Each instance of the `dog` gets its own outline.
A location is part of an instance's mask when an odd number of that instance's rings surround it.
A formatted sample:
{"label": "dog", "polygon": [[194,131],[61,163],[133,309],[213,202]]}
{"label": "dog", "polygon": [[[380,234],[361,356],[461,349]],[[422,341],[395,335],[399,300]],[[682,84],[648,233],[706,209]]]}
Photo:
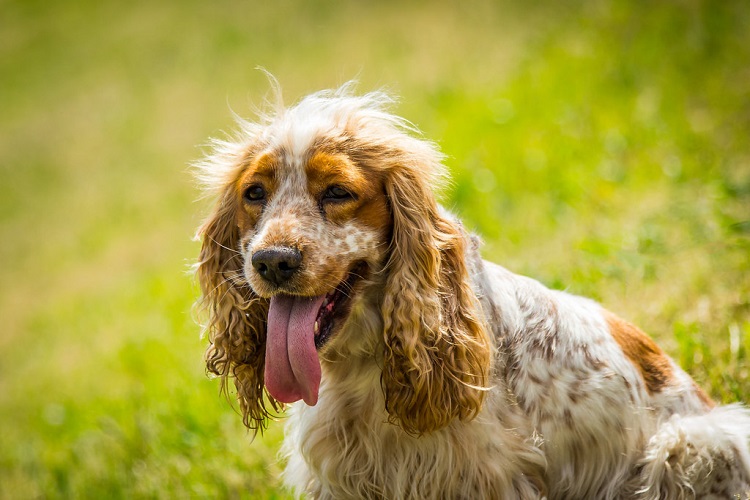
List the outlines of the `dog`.
{"label": "dog", "polygon": [[347,84],[337,90],[314,93],[291,107],[272,105],[254,121],[240,120],[237,135],[212,142],[212,151],[197,166],[199,180],[217,202],[197,234],[202,243],[197,272],[206,316],[206,369],[226,383],[233,379],[245,426],[256,432],[288,405],[282,456],[286,463],[283,478],[288,488],[312,498],[551,498],[748,498],[750,494],[750,412],[739,404],[718,407],[644,332],[588,299],[551,289],[480,258],[478,240],[437,203],[433,190],[447,178],[440,152],[408,122],[387,111],[394,101],[383,91],[357,96]]}

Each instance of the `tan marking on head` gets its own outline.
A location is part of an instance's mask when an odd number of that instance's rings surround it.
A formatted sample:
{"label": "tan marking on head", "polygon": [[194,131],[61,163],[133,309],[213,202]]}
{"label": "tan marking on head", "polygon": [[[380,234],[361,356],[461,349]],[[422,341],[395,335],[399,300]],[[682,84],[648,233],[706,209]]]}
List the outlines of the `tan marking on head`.
{"label": "tan marking on head", "polygon": [[674,375],[671,363],[668,357],[648,335],[633,325],[605,310],[604,317],[609,326],[611,335],[621,348],[623,352],[639,371],[650,394],[659,392],[674,380]]}
{"label": "tan marking on head", "polygon": [[269,153],[265,153],[251,160],[244,173],[240,175],[235,184],[236,197],[238,205],[241,209],[237,211],[237,223],[242,233],[254,228],[262,211],[262,204],[251,204],[247,203],[243,200],[243,196],[246,189],[254,185],[259,185],[267,192],[269,196],[275,191],[278,185],[278,178],[277,174],[279,165],[281,160],[276,154]]}
{"label": "tan marking on head", "polygon": [[308,179],[309,189],[311,193],[322,193],[328,187],[333,184],[348,188],[362,187],[366,181],[363,173],[358,170],[345,154],[332,154],[320,151],[316,151],[310,158],[305,167],[305,172]]}
{"label": "tan marking on head", "polygon": [[333,186],[338,186],[348,191],[354,196],[353,200],[340,203],[330,203],[322,205],[326,216],[332,222],[340,224],[355,220],[360,224],[379,233],[383,240],[390,235],[391,223],[384,187],[384,176],[382,172],[365,171],[354,163],[346,154],[317,151],[311,157],[305,167],[308,183],[308,190],[314,198],[320,200],[327,189]]}

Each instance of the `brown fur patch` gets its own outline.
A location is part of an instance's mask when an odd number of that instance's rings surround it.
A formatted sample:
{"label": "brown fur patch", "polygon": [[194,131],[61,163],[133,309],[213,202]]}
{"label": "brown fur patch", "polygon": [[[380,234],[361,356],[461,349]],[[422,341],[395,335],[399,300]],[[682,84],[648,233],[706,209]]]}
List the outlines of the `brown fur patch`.
{"label": "brown fur patch", "polygon": [[390,231],[390,216],[385,195],[383,176],[380,172],[365,172],[350,160],[347,155],[317,151],[312,155],[305,168],[308,181],[308,190],[315,199],[320,199],[328,188],[335,185],[344,188],[356,197],[351,202],[337,203],[332,203],[323,207],[327,218],[334,222],[343,223],[354,219],[368,227],[379,231],[381,237],[386,238]]}
{"label": "brown fur patch", "polygon": [[649,393],[659,392],[673,380],[673,371],[671,363],[668,357],[648,335],[633,325],[610,313],[605,311],[604,316],[610,328],[610,332],[615,341],[619,344],[624,353],[640,372]]}
{"label": "brown fur patch", "polygon": [[237,211],[237,224],[241,233],[245,233],[256,225],[258,219],[262,211],[262,204],[248,204],[243,201],[243,194],[248,187],[255,185],[261,186],[269,195],[274,192],[278,185],[277,174],[278,166],[281,160],[277,154],[263,154],[252,160],[244,172],[237,180],[235,187],[237,203],[242,208]]}
{"label": "brown fur patch", "polygon": [[715,403],[702,388],[697,385],[698,384],[693,383],[694,391],[697,396],[701,401],[707,408],[711,408],[715,407]]}
{"label": "brown fur patch", "polygon": [[310,158],[305,167],[305,172],[308,179],[309,191],[314,194],[321,194],[328,187],[333,184],[338,185],[344,188],[353,190],[364,185],[366,181],[365,176],[352,163],[345,155],[339,154],[332,154],[320,151],[316,151]]}

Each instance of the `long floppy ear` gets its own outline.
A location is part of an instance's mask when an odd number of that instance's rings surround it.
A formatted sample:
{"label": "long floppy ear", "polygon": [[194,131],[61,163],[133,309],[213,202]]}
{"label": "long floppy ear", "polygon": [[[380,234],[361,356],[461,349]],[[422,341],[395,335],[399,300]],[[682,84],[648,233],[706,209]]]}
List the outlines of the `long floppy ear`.
{"label": "long floppy ear", "polygon": [[[243,259],[239,251],[239,232],[235,219],[235,203],[231,196],[231,189],[227,189],[221,196],[212,213],[199,230],[197,235],[203,240],[197,272],[202,294],[200,304],[207,314],[208,318],[205,328],[210,342],[205,355],[207,370],[221,378],[222,391],[228,394],[227,379],[234,378],[244,424],[254,432],[265,428],[270,412],[264,399],[264,359],[268,303],[256,295],[245,281],[243,274]],[[275,412],[281,406],[268,395],[266,399]]]}
{"label": "long floppy ear", "polygon": [[382,311],[385,325],[384,332],[386,348],[383,375],[386,408],[392,420],[410,433],[419,434],[443,428],[455,419],[466,420],[475,417],[482,405],[490,367],[490,344],[488,334],[479,316],[479,306],[471,288],[464,259],[466,238],[458,224],[440,214],[426,174],[418,170],[418,166],[398,166],[389,173],[386,184],[393,220],[391,252],[386,270],[387,280]]}

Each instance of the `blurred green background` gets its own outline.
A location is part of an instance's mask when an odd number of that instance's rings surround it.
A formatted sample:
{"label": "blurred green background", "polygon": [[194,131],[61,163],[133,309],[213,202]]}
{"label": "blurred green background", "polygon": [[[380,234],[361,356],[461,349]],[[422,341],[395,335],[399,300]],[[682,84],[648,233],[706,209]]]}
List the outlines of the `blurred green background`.
{"label": "blurred green background", "polygon": [[248,118],[269,89],[261,65],[277,76],[290,103],[307,93],[358,78],[363,91],[385,86],[403,98],[395,111],[413,121],[446,152],[454,180],[442,200],[485,238],[484,256],[552,286],[592,297],[647,330],[719,401],[747,400],[750,393],[750,134],[750,2],[689,0],[558,2],[321,2],[77,1],[0,0],[0,498],[280,497],[276,452],[281,436],[281,422],[252,443],[238,416],[205,375],[202,362],[204,346],[190,308],[198,293],[188,270],[199,248],[190,238],[209,206],[198,194],[186,165],[202,156],[201,143],[233,127],[231,109]]}

